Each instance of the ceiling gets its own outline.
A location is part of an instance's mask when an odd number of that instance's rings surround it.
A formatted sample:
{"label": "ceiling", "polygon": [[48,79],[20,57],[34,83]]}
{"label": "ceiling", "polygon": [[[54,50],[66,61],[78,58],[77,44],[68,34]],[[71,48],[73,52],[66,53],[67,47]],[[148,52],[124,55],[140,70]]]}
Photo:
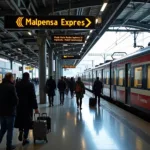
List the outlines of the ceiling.
{"label": "ceiling", "polygon": [[[100,11],[103,4],[103,0],[41,0],[0,0],[0,55],[8,58],[14,60],[18,61],[21,63],[29,64],[34,66],[38,66],[38,60],[39,56],[37,42],[37,38],[38,30],[29,30],[32,34],[30,36],[28,30],[19,31],[15,30],[8,30],[4,29],[4,16],[7,15],[64,15],[85,16],[89,16],[102,17],[103,22],[101,26],[94,30],[45,30],[47,37],[46,42],[48,46],[48,50],[53,50],[55,56],[59,56],[57,57],[61,59],[61,55],[73,54],[81,56],[81,60],[71,60],[63,61],[63,64],[73,65],[77,65],[87,53],[108,29],[110,27],[118,27],[118,30],[111,28],[111,31],[119,31],[119,28],[123,26],[128,28],[129,27],[136,28],[141,31],[148,31],[150,28],[150,0],[109,0],[107,7],[103,13]],[[82,44],[70,44],[66,45],[62,44],[55,44],[51,43],[51,34],[76,35],[85,35],[85,39],[89,34],[89,37],[84,45]],[[48,54],[47,57],[48,60]]]}

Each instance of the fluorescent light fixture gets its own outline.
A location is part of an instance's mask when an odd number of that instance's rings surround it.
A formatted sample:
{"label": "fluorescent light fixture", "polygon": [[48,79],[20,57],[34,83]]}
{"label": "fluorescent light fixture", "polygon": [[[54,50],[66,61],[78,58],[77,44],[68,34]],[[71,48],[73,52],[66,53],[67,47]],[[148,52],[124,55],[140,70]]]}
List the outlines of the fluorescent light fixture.
{"label": "fluorescent light fixture", "polygon": [[96,25],[98,22],[98,17],[95,21]]}
{"label": "fluorescent light fixture", "polygon": [[30,32],[27,33],[30,35],[32,35],[32,33]]}
{"label": "fluorescent light fixture", "polygon": [[108,3],[105,2],[102,7],[101,10],[102,13],[105,9]]}
{"label": "fluorescent light fixture", "polygon": [[90,33],[94,32],[92,31],[94,30],[90,30]]}
{"label": "fluorescent light fixture", "polygon": [[19,51],[21,51],[21,48],[18,48]]}
{"label": "fluorescent light fixture", "polygon": [[87,40],[84,42],[87,43]]}
{"label": "fluorescent light fixture", "polygon": [[88,34],[87,39],[88,40],[90,36]]}
{"label": "fluorescent light fixture", "polygon": [[86,44],[83,44],[83,48],[85,45]]}

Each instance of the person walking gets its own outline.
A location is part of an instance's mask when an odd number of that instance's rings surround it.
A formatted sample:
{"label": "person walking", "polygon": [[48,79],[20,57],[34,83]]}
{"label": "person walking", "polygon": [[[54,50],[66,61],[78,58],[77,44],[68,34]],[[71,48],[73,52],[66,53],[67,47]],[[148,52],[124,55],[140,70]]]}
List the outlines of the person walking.
{"label": "person walking", "polygon": [[33,115],[33,108],[35,111],[35,113],[39,113],[38,108],[37,100],[36,98],[35,89],[33,83],[31,83],[29,79],[30,79],[29,73],[24,73],[23,75],[23,79],[19,82],[16,85],[16,89],[19,99],[19,103],[17,109],[17,114],[15,126],[18,128],[19,128],[19,134],[18,139],[19,141],[23,141],[22,145],[25,145],[29,143],[28,137],[29,129],[31,128]]}
{"label": "person walking", "polygon": [[[76,80],[75,88],[76,96],[77,108],[81,107],[80,108],[81,111],[82,108],[82,99],[85,93],[85,87],[83,83],[84,82],[82,82],[80,77],[79,76],[77,82]],[[80,102],[79,103],[79,101],[80,101]]]}
{"label": "person walking", "polygon": [[70,91],[71,97],[72,98],[73,98],[75,89],[75,82],[73,77],[72,76],[69,84]]}
{"label": "person walking", "polygon": [[60,95],[60,105],[63,105],[64,103],[64,95],[66,88],[66,84],[62,76],[60,81],[59,79],[58,86],[58,87]]}
{"label": "person walking", "polygon": [[46,85],[48,91],[47,92],[49,99],[49,107],[53,106],[54,97],[55,95],[56,83],[54,79],[53,80],[51,75],[50,78],[47,80]]}
{"label": "person walking", "polygon": [[18,102],[18,98],[16,92],[15,87],[13,83],[14,83],[13,74],[11,73],[7,73],[4,78],[2,83],[0,85],[0,123],[1,127],[0,132],[0,144],[2,141],[3,137],[7,130],[7,140],[6,144],[7,146],[6,150],[12,150],[16,148],[16,147],[12,145],[13,132],[14,126],[16,115],[16,109]]}
{"label": "person walking", "polygon": [[100,98],[103,87],[103,85],[101,81],[100,82],[99,77],[97,77],[95,82],[94,83],[93,88],[93,92],[95,96],[96,102],[98,97],[98,106],[100,106]]}

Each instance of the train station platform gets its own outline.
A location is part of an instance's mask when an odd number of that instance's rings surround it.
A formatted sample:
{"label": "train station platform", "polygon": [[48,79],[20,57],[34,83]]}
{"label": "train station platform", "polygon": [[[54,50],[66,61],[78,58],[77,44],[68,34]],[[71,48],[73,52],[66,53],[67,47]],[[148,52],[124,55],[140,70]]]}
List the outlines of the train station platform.
{"label": "train station platform", "polygon": [[[89,108],[88,103],[90,96],[91,98],[91,93],[87,92],[86,93],[83,100],[82,111],[77,110],[76,101],[75,97],[71,100],[70,95],[66,96],[64,106],[59,106],[59,97],[58,92],[54,102],[54,107],[48,107],[48,104],[44,105],[39,105],[40,109],[40,112],[47,112],[51,116],[52,120],[52,131],[48,135],[48,140],[49,142],[45,144],[45,143],[41,141],[35,145],[33,143],[33,138],[31,130],[29,138],[31,143],[23,148],[21,144],[18,140],[18,133],[16,129],[14,134],[13,143],[17,145],[17,150],[51,150],[49,149],[56,150],[150,150],[150,123],[147,122],[133,115],[122,109],[115,106],[104,100],[101,100],[101,106],[96,108]],[[0,150],[5,150],[5,138],[0,146]]]}

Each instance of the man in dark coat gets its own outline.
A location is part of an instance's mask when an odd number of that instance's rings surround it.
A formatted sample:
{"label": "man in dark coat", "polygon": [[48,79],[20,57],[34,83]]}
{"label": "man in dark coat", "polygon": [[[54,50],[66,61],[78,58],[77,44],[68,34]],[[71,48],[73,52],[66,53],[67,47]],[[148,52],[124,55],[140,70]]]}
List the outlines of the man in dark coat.
{"label": "man in dark coat", "polygon": [[63,78],[62,76],[60,81],[59,79],[58,86],[56,87],[58,87],[60,95],[60,105],[63,105],[64,103],[64,93],[66,89],[66,83]]}
{"label": "man in dark coat", "polygon": [[[16,84],[16,88],[19,99],[19,104],[17,108],[16,126],[17,127],[19,128],[19,134],[18,138],[21,142],[23,139],[23,143],[22,144],[24,145],[29,143],[28,137],[29,129],[31,128],[33,113],[33,108],[35,111],[35,113],[38,113],[38,107],[36,98],[35,91],[33,83],[30,82],[29,77],[29,73],[24,73],[23,75],[23,79],[19,82]],[[24,131],[24,136],[23,134]]]}
{"label": "man in dark coat", "polygon": [[2,84],[0,84],[0,122],[1,126],[0,133],[0,142],[1,144],[4,135],[7,130],[7,150],[11,150],[15,149],[15,146],[12,146],[13,131],[15,119],[16,113],[16,109],[18,102],[18,98],[16,92],[15,87],[13,83],[13,74],[11,73],[7,73],[4,78]]}
{"label": "man in dark coat", "polygon": [[93,92],[95,96],[96,101],[98,96],[98,106],[100,106],[100,98],[103,87],[103,85],[101,81],[100,82],[99,77],[97,77],[95,82],[94,83],[93,88]]}
{"label": "man in dark coat", "polygon": [[55,95],[56,83],[54,79],[53,80],[51,75],[50,78],[47,80],[46,85],[46,86],[48,90],[49,103],[49,107],[53,106],[54,97]]}

